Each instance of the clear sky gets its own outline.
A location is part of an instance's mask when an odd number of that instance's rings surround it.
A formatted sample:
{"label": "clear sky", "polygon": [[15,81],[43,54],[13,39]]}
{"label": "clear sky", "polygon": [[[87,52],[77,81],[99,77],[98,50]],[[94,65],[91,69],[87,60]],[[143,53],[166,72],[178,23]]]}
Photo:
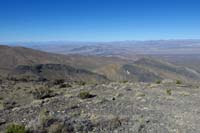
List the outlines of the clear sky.
{"label": "clear sky", "polygon": [[130,40],[145,40],[168,39],[200,39],[200,0],[0,0],[0,42],[25,41],[57,41],[61,40],[76,41],[107,41]]}

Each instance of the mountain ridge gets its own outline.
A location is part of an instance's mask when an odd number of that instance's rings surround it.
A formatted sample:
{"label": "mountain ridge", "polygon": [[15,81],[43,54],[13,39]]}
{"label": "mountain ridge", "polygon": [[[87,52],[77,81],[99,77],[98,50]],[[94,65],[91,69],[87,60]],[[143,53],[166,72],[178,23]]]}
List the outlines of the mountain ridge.
{"label": "mountain ridge", "polygon": [[6,76],[18,66],[21,65],[25,65],[30,67],[34,65],[43,64],[61,64],[73,67],[75,69],[84,69],[91,72],[102,75],[113,81],[122,81],[126,80],[130,81],[151,82],[158,80],[165,79],[172,79],[174,80],[179,79],[184,81],[191,80],[200,80],[200,76],[199,72],[193,69],[185,67],[178,66],[170,63],[166,61],[162,61],[158,59],[152,58],[148,58],[145,56],[137,57],[133,60],[126,60],[115,57],[90,56],[76,55],[69,55],[55,54],[22,47],[18,47],[0,46],[0,72],[1,76]]}

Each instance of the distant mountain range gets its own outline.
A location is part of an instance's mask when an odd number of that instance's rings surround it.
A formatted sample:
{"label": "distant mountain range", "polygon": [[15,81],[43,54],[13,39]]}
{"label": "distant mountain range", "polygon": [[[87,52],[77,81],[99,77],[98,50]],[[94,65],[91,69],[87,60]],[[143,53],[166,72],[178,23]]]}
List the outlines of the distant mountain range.
{"label": "distant mountain range", "polygon": [[200,40],[195,39],[197,40],[187,39],[189,40],[160,40],[138,41],[129,41],[97,42],[66,42],[62,41],[40,42],[31,42],[13,43],[10,44],[14,45],[23,45],[23,46],[48,52],[50,52],[62,54],[78,54],[89,55],[108,56],[112,56],[129,57],[136,54],[199,54],[200,50]]}

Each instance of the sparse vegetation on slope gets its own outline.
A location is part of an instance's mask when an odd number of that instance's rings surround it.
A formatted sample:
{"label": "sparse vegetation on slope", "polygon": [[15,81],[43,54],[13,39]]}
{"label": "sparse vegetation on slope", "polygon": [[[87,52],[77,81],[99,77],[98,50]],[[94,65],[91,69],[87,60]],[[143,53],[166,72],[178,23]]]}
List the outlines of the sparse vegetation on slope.
{"label": "sparse vegetation on slope", "polygon": [[8,126],[6,130],[6,133],[28,133],[25,128],[25,126],[17,124],[12,124]]}
{"label": "sparse vegetation on slope", "polygon": [[156,83],[157,84],[161,84],[163,82],[161,80],[157,80]]}
{"label": "sparse vegetation on slope", "polygon": [[[172,130],[177,131],[181,130],[182,131],[186,131],[191,130],[195,132],[200,129],[194,129],[193,126],[198,127],[200,122],[189,118],[190,117],[198,117],[198,112],[194,112],[191,110],[199,110],[198,94],[199,92],[196,85],[181,83],[184,84],[180,86],[173,83],[163,82],[158,85],[154,83],[132,82],[130,81],[126,83],[112,82],[105,84],[97,84],[99,85],[88,84],[84,86],[80,86],[76,84],[70,84],[73,86],[69,88],[62,87],[61,89],[59,85],[50,86],[49,89],[59,94],[52,97],[48,97],[48,99],[39,99],[45,97],[41,94],[48,94],[48,91],[43,93],[46,85],[41,83],[37,85],[31,82],[21,82],[17,84],[12,84],[13,81],[4,81],[3,85],[5,88],[0,92],[9,95],[11,88],[16,88],[20,85],[22,89],[14,89],[12,93],[24,91],[21,96],[16,99],[13,96],[13,100],[17,100],[17,107],[7,108],[0,110],[0,130],[6,132],[7,124],[15,122],[15,125],[21,125],[22,122],[27,127],[30,132],[48,132],[52,133],[57,132],[68,132],[72,133],[79,132],[100,132],[121,131],[126,132],[128,128],[130,132],[149,131],[150,128],[152,132],[160,131],[164,131],[168,132]],[[30,93],[25,89],[27,85],[33,87],[28,89],[38,88],[43,86],[43,88],[39,95],[38,99],[31,99]],[[18,127],[13,126],[10,130],[18,130]],[[179,113],[183,110],[187,115]],[[98,94],[95,98],[93,94]],[[180,120],[176,117],[181,117]],[[172,89],[165,89],[167,88],[174,88]],[[180,125],[180,121],[183,123]]]}
{"label": "sparse vegetation on slope", "polygon": [[90,93],[86,91],[84,92],[80,92],[78,96],[82,99],[85,99],[94,97],[95,95],[90,94]]}
{"label": "sparse vegetation on slope", "polygon": [[34,98],[37,99],[42,99],[49,98],[55,96],[55,94],[51,89],[44,87],[38,87],[40,88],[36,88],[31,92]]}
{"label": "sparse vegetation on slope", "polygon": [[176,84],[181,84],[182,82],[180,80],[176,80]]}
{"label": "sparse vegetation on slope", "polygon": [[171,89],[167,89],[166,92],[168,95],[172,95],[172,90]]}

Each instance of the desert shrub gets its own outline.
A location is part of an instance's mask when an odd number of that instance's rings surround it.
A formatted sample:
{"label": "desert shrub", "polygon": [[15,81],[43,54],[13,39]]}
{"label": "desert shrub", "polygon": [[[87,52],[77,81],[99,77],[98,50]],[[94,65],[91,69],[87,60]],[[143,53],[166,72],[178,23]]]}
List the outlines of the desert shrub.
{"label": "desert shrub", "polygon": [[2,101],[0,101],[0,110],[4,108]]}
{"label": "desert shrub", "polygon": [[122,83],[127,83],[128,81],[129,80],[126,80],[122,81]]}
{"label": "desert shrub", "polygon": [[0,100],[3,100],[3,98],[4,97],[0,96]]}
{"label": "desert shrub", "polygon": [[188,92],[180,92],[180,95],[185,96],[189,96],[191,94]]}
{"label": "desert shrub", "polygon": [[51,117],[48,110],[46,109],[42,109],[40,112],[39,116],[39,120],[42,127],[46,127],[50,126],[52,121],[53,121],[53,117]]}
{"label": "desert shrub", "polygon": [[8,126],[6,130],[6,133],[27,133],[27,132],[24,125],[14,124],[12,124]]}
{"label": "desert shrub", "polygon": [[22,88],[19,86],[18,85],[17,90],[20,90]]}
{"label": "desert shrub", "polygon": [[83,86],[86,85],[86,82],[82,82],[84,81],[80,82],[79,81],[79,85]]}
{"label": "desert shrub", "polygon": [[116,128],[121,126],[121,122],[120,118],[116,117],[116,118],[111,119],[108,123],[110,129],[112,130]]}
{"label": "desert shrub", "polygon": [[171,95],[172,93],[171,89],[167,89],[166,92],[168,95]]}
{"label": "desert shrub", "polygon": [[23,77],[19,79],[16,79],[22,82],[28,82],[30,79],[28,76],[27,77]]}
{"label": "desert shrub", "polygon": [[69,84],[62,84],[58,87],[61,88],[65,88],[68,87],[66,88],[71,87],[73,86]]}
{"label": "desert shrub", "polygon": [[145,95],[145,93],[139,92],[138,91],[135,95],[137,96],[135,97],[144,97]]}
{"label": "desert shrub", "polygon": [[37,88],[35,89],[31,92],[34,98],[37,99],[43,99],[55,96],[55,95],[52,90],[48,89],[50,88],[43,87],[39,87],[41,88]]}
{"label": "desert shrub", "polygon": [[44,126],[47,119],[48,119],[49,115],[49,111],[46,109],[42,109],[39,114],[39,120],[41,125]]}
{"label": "desert shrub", "polygon": [[176,84],[181,84],[182,82],[180,80],[176,80]]}
{"label": "desert shrub", "polygon": [[92,130],[94,133],[93,129],[94,123],[93,125],[92,121],[86,118],[87,119],[81,119],[77,120],[67,119],[65,120],[63,129],[62,130],[63,133],[76,133],[74,132],[79,133],[92,133]]}
{"label": "desert shrub", "polygon": [[113,130],[121,126],[122,124],[122,119],[121,119],[118,117],[115,117],[111,118],[103,119],[97,122],[96,125],[98,128],[103,129]]}
{"label": "desert shrub", "polygon": [[66,81],[63,79],[58,79],[54,81],[54,85],[59,85],[64,83]]}
{"label": "desert shrub", "polygon": [[46,78],[40,77],[38,79],[39,82],[44,82],[48,81]]}
{"label": "desert shrub", "polygon": [[161,84],[163,82],[161,80],[157,80],[156,83],[157,84]]}
{"label": "desert shrub", "polygon": [[78,96],[82,99],[85,99],[94,97],[94,95],[93,95],[88,92],[80,92]]}
{"label": "desert shrub", "polygon": [[14,101],[10,99],[5,99],[7,100],[3,101],[3,107],[6,109],[11,109],[17,106],[17,103]]}
{"label": "desert shrub", "polygon": [[49,133],[61,133],[64,125],[60,123],[57,123],[53,124],[49,127],[48,132]]}

